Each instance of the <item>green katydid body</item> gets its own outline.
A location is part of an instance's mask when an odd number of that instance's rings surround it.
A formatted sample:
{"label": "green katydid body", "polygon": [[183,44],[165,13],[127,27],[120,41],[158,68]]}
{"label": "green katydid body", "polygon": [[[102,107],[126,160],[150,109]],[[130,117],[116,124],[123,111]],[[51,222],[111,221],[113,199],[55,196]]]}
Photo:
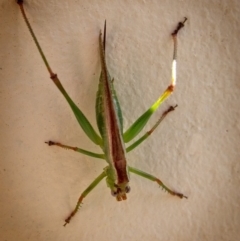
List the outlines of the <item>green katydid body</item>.
{"label": "green katydid body", "polygon": [[98,177],[82,192],[74,209],[66,219],[64,226],[68,223],[77,212],[83,200],[100,181],[106,177],[107,184],[110,189],[112,194],[119,201],[128,199],[126,193],[130,192],[129,181],[129,172],[131,172],[145,178],[158,183],[165,191],[180,198],[187,197],[182,194],[169,189],[160,179],[152,175],[128,165],[126,159],[126,153],[132,150],[141,144],[144,140],[148,138],[170,111],[174,111],[175,107],[170,106],[162,115],[153,127],[129,146],[125,149],[125,144],[137,136],[146,124],[151,116],[158,108],[165,99],[173,92],[176,82],[176,66],[177,36],[178,32],[185,24],[187,17],[183,22],[179,22],[177,27],[172,34],[174,45],[172,68],[172,76],[171,83],[149,109],[138,118],[126,132],[123,132],[123,120],[120,106],[114,89],[113,82],[109,74],[106,63],[105,54],[106,32],[106,22],[105,24],[103,41],[101,31],[99,37],[99,42],[101,66],[101,71],[96,101],[96,119],[101,138],[97,133],[83,113],[76,105],[69,96],[62,85],[58,77],[52,70],[40,46],[36,37],[26,16],[23,5],[23,0],[17,0],[21,11],[25,21],[52,80],[68,102],[79,124],[88,137],[97,145],[99,145],[103,152],[103,154],[96,153],[76,147],[67,146],[57,142],[50,141],[46,142],[49,146],[55,145],[76,151],[89,156],[106,160],[108,165]]}
{"label": "green katydid body", "polygon": [[[99,88],[97,93],[96,104],[96,109],[97,125],[103,140],[103,149],[105,156],[105,160],[108,162],[109,166],[107,169],[107,183],[110,188],[113,195],[115,195],[118,201],[127,199],[125,193],[130,191],[128,184],[129,179],[127,163],[126,158],[126,152],[124,143],[123,138],[123,125],[121,109],[114,89],[113,82],[111,78],[107,69],[105,57],[105,48],[102,41],[101,32],[99,36],[100,56],[102,68],[99,83]],[[106,38],[106,23],[105,21],[104,34],[104,41]]]}

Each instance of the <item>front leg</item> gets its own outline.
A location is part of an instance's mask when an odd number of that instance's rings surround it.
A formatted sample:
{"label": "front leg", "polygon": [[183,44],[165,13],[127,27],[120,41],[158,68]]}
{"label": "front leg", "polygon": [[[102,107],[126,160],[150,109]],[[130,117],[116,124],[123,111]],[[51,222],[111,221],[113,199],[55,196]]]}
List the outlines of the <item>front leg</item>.
{"label": "front leg", "polygon": [[188,197],[180,193],[174,191],[167,187],[161,180],[156,177],[152,175],[135,168],[128,166],[129,167],[129,171],[143,177],[152,181],[154,181],[158,183],[162,188],[170,194],[176,196],[178,196],[180,198],[186,198]]}
{"label": "front leg", "polygon": [[65,220],[65,224],[62,226],[66,226],[75,215],[81,206],[82,202],[82,201],[94,188],[95,187],[99,184],[101,180],[107,176],[106,172],[104,170],[92,183],[88,186],[80,196],[76,205],[74,209],[70,214]]}

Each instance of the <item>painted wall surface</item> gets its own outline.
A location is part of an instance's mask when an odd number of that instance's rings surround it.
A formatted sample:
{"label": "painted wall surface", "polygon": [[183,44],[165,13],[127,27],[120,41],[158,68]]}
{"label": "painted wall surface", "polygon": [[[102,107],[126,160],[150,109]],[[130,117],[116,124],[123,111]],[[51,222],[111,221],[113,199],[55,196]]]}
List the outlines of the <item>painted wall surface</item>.
{"label": "painted wall surface", "polygon": [[131,174],[131,191],[126,202],[117,202],[111,195],[104,181],[89,194],[79,212],[67,227],[63,228],[64,220],[74,207],[80,194],[106,166],[103,161],[55,147],[48,147],[43,141],[53,140],[97,152],[101,151],[83,133],[65,100],[51,81],[22,17],[18,6],[14,0],[0,0],[0,149],[1,153],[0,170],[0,241],[24,241],[28,240],[43,241],[108,240],[125,241],[166,240],[191,241],[199,240],[212,241],[239,240],[240,234],[240,121],[240,67],[240,0],[219,1],[211,0],[160,1],[128,0],[120,1],[72,0],[64,1],[50,0],[46,1],[26,0],[25,10],[52,68],[58,75],[67,91],[96,128],[95,99],[100,71],[98,36],[106,18],[107,22],[107,63],[115,84],[124,115],[125,130],[154,102],[170,83],[171,63],[173,48],[171,34],[178,22],[188,17],[185,27],[179,34],[178,51],[178,80],[175,93],[168,99],[151,119],[144,130],[149,130],[168,106],[178,104],[178,108],[168,116],[151,137],[127,156],[131,165],[157,176],[170,187],[188,196],[188,200],[181,200],[161,191],[157,184]]}

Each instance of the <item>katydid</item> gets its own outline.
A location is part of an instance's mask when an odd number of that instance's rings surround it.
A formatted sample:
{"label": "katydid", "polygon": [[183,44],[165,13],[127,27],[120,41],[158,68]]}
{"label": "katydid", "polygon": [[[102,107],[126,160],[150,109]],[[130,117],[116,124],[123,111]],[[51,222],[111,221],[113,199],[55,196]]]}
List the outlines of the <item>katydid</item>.
{"label": "katydid", "polygon": [[63,95],[70,106],[78,122],[85,133],[92,141],[102,149],[102,154],[93,152],[76,147],[74,147],[51,141],[45,142],[50,146],[57,146],[79,152],[86,155],[106,160],[107,164],[103,171],[81,194],[75,207],[68,217],[65,220],[64,226],[69,223],[80,207],[84,198],[98,185],[100,181],[106,178],[106,182],[111,191],[111,194],[115,197],[117,201],[126,200],[127,196],[126,194],[130,192],[129,179],[129,172],[133,173],[150,180],[156,182],[167,192],[180,198],[188,198],[184,195],[174,191],[167,187],[161,180],[154,176],[128,165],[126,159],[126,153],[138,146],[151,135],[168,113],[174,110],[176,106],[170,106],[162,115],[152,128],[133,143],[126,148],[124,143],[127,143],[137,136],[146,124],[151,116],[158,108],[165,99],[173,92],[176,82],[176,67],[177,45],[177,36],[178,32],[184,25],[186,19],[178,24],[172,35],[174,47],[173,53],[172,72],[171,82],[164,92],[151,107],[134,122],[127,131],[123,132],[123,120],[120,105],[114,87],[113,80],[110,75],[107,68],[105,55],[106,51],[106,22],[105,20],[103,39],[101,30],[99,36],[100,59],[101,65],[101,72],[99,82],[99,86],[96,98],[96,114],[97,124],[100,134],[96,132],[88,120],[82,112],[76,105],[69,96],[62,85],[57,75],[52,70],[43,52],[26,16],[23,5],[23,0],[17,0],[24,19],[41,56],[44,62],[52,80]]}

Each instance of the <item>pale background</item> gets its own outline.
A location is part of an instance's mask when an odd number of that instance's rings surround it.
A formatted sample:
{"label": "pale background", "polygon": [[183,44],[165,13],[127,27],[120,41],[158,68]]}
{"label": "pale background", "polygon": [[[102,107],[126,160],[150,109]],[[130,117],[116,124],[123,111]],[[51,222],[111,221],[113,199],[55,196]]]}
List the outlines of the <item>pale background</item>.
{"label": "pale background", "polygon": [[126,128],[155,101],[169,83],[172,52],[172,43],[170,34],[183,17],[188,17],[185,27],[179,34],[178,71],[178,80],[176,91],[152,118],[145,131],[149,129],[168,106],[176,103],[180,106],[172,113],[149,139],[126,157],[131,165],[160,177],[168,186],[187,195],[189,200],[181,200],[161,191],[156,184],[131,174],[131,191],[127,201],[118,203],[111,195],[104,181],[84,200],[83,207],[67,227],[63,227],[64,220],[74,207],[80,194],[101,171],[105,163],[93,158],[55,147],[48,147],[43,141],[52,140],[98,152],[98,148],[84,135],[65,100],[51,81],[24,22],[17,4],[13,1],[1,0],[0,7],[0,129],[1,152],[0,175],[1,192],[0,203],[0,240],[9,241],[35,240],[40,241],[108,240],[125,241],[159,240],[184,241],[202,240],[213,241],[240,240],[240,144],[240,99],[240,47],[240,0],[218,1],[213,0],[159,1],[145,1],[141,0],[123,1],[70,0],[26,1],[25,10],[53,69],[58,75],[69,94],[95,126],[95,94],[97,90],[100,67],[98,47],[98,34],[107,18],[107,63],[111,74],[115,79],[115,85],[123,111]]}

